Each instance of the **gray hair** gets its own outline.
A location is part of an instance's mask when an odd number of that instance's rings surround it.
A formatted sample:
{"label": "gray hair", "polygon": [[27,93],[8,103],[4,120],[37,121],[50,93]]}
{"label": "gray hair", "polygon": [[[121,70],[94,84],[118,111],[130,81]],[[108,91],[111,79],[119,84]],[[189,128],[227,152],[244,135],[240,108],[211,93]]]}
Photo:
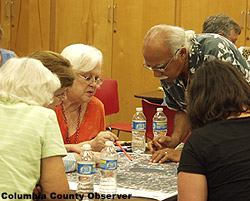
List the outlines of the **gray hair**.
{"label": "gray hair", "polygon": [[215,15],[210,16],[204,21],[203,25],[203,29],[202,33],[222,33],[225,37],[229,37],[232,33],[233,28],[234,28],[236,33],[239,35],[241,34],[241,27],[231,18],[228,15],[224,14],[217,14]]}
{"label": "gray hair", "polygon": [[163,41],[163,42],[166,46],[172,53],[173,54],[175,54],[176,51],[182,47],[184,47],[188,50],[186,51],[189,52],[191,47],[190,39],[191,40],[194,38],[195,32],[190,30],[189,31],[185,31],[184,29],[180,27],[162,24],[159,25],[156,25],[151,28],[147,33],[145,37],[145,42],[146,42],[148,38],[156,38]]}
{"label": "gray hair", "polygon": [[73,67],[73,70],[76,72],[88,72],[94,69],[98,64],[102,65],[102,61],[103,57],[101,51],[96,48],[92,46],[81,44],[72,44],[74,45],[70,45],[63,49],[63,50],[61,53],[62,56],[69,60]]}
{"label": "gray hair", "polygon": [[49,70],[39,61],[35,59],[29,58],[10,58],[0,69],[0,100],[4,101],[17,102],[23,102],[27,104],[32,105],[46,106],[53,102],[53,97],[56,90],[60,88],[60,81],[56,75],[55,75]]}

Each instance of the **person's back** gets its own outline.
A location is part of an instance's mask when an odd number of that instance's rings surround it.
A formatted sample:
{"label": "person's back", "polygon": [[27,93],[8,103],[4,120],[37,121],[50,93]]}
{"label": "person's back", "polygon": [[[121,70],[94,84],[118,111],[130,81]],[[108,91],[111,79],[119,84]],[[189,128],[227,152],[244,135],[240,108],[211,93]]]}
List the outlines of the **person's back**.
{"label": "person's back", "polygon": [[250,149],[249,145],[250,137],[249,133],[250,127],[250,85],[246,81],[242,74],[229,63],[217,60],[212,60],[203,64],[197,71],[194,76],[188,90],[188,104],[187,113],[191,128],[193,131],[185,143],[182,153],[179,165],[178,180],[178,200],[207,201],[217,200],[224,201],[233,200],[242,201],[249,200],[250,196],[250,172],[249,168],[250,164]]}
{"label": "person's back", "polygon": [[[244,201],[250,199],[250,153],[250,145],[249,147],[250,137],[249,133],[250,127],[250,117],[245,117],[243,118],[231,119],[215,122],[195,130],[189,137],[185,143],[185,147],[183,151],[180,166],[181,171],[195,171],[195,173],[203,174],[207,177],[208,196],[208,200],[215,200],[226,201],[231,200]],[[187,151],[192,153],[196,156],[195,159],[188,154],[186,154]],[[191,167],[186,167],[181,165],[189,163]],[[199,161],[199,165],[197,165],[197,161]]]}
{"label": "person's back", "polygon": [[49,105],[53,100],[53,96],[55,92],[60,86],[60,82],[57,76],[44,67],[40,61],[28,58],[12,58],[5,63],[0,70],[0,136],[1,140],[0,147],[0,163],[1,167],[0,172],[0,192],[4,192],[3,199],[18,199],[31,200],[34,198],[32,193],[36,185],[40,181],[43,198],[50,198],[50,193],[63,194],[68,192],[68,183],[64,170],[62,160],[62,156],[66,155],[66,151],[62,140],[58,123],[54,111],[43,107]]}
{"label": "person's back", "polygon": [[0,101],[0,136],[1,140],[0,147],[0,151],[1,155],[0,159],[1,169],[0,174],[1,182],[0,186],[1,192],[5,192],[9,194],[14,194],[15,192],[19,194],[27,194],[31,195],[36,184],[40,178],[40,174],[41,158],[52,157],[55,153],[63,155],[66,153],[63,146],[58,153],[58,146],[62,141],[59,130],[59,127],[53,125],[57,125],[56,116],[52,110],[44,108],[40,106],[31,106],[24,103],[12,103]]}

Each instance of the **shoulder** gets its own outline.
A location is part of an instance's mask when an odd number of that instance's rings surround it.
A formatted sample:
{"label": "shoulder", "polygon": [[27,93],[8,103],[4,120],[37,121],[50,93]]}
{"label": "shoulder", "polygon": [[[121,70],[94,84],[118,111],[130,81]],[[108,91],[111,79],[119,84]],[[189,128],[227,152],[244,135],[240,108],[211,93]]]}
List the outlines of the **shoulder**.
{"label": "shoulder", "polygon": [[104,110],[104,105],[103,104],[99,99],[94,96],[91,98],[91,102],[90,100],[89,105],[93,106],[94,107],[103,108]]}
{"label": "shoulder", "polygon": [[15,57],[15,52],[11,51],[12,50],[0,49],[2,55],[7,55]]}

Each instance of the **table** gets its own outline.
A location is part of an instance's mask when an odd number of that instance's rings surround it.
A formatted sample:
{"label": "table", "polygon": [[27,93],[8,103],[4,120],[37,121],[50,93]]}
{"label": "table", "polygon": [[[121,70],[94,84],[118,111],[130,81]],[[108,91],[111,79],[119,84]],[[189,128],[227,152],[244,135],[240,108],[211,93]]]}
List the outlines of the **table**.
{"label": "table", "polygon": [[157,90],[145,92],[139,93],[134,95],[134,97],[138,98],[142,98],[147,100],[151,102],[161,104],[163,101],[164,96],[164,92],[160,90],[157,89]]}
{"label": "table", "polygon": [[[117,184],[118,188],[117,190],[117,194],[131,194],[134,196],[129,199],[115,199],[118,200],[147,201],[153,200],[176,201],[177,199],[177,168],[178,164],[171,162],[162,164],[154,163],[149,162],[150,154],[130,154],[133,160],[134,161],[129,161],[127,157],[123,153],[119,153],[118,158],[118,162],[119,166],[117,172]],[[76,173],[70,173],[72,174],[67,176],[70,184],[71,192],[73,194],[75,193],[77,177]],[[100,173],[97,171],[95,178],[95,191],[98,192],[99,186]]]}

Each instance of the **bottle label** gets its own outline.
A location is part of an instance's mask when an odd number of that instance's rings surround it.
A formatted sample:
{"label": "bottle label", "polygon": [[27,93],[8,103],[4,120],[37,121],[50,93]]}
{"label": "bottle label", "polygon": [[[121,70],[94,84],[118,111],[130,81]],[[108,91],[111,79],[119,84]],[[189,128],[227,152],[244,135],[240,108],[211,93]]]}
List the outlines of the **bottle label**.
{"label": "bottle label", "polygon": [[101,159],[100,162],[100,167],[101,169],[110,170],[116,170],[117,168],[117,160],[109,160]]}
{"label": "bottle label", "polygon": [[142,131],[146,130],[146,122],[144,121],[132,121],[132,129],[135,130],[144,130]]}
{"label": "bottle label", "polygon": [[153,130],[167,130],[167,121],[161,122],[154,121],[153,124]]}
{"label": "bottle label", "polygon": [[93,174],[95,173],[95,169],[96,165],[94,163],[90,164],[85,164],[77,163],[77,173],[82,174]]}

